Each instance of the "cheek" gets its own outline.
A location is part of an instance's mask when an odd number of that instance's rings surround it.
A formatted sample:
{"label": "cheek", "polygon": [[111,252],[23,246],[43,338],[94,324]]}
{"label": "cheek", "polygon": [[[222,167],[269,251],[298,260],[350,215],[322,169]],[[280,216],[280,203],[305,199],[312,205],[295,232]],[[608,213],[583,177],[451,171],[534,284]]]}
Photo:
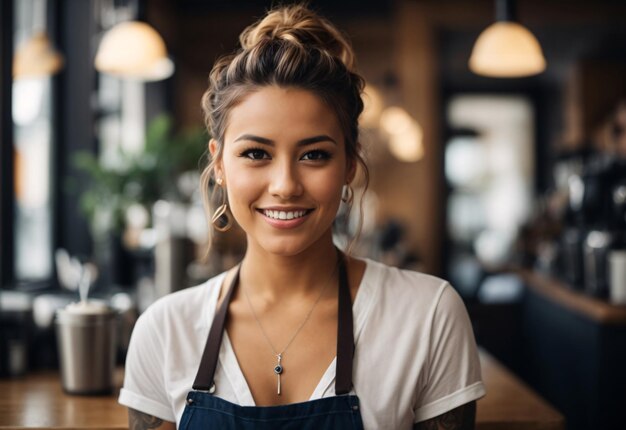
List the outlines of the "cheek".
{"label": "cheek", "polygon": [[240,193],[240,188],[242,188],[241,181],[241,175],[236,174],[237,169],[235,165],[233,160],[226,154],[225,154],[222,161],[222,173],[226,183],[226,187],[228,194],[229,201],[232,206],[239,197]]}
{"label": "cheek", "polygon": [[232,205],[247,205],[258,196],[261,191],[262,183],[257,176],[248,172],[244,174],[237,174],[235,169],[235,173],[231,170],[229,175],[229,170],[225,168],[229,200]]}
{"label": "cheek", "polygon": [[338,206],[340,201],[344,182],[342,180],[344,171],[340,169],[334,169],[334,171],[319,172],[318,174],[313,174],[309,175],[307,188],[312,195],[314,195],[317,200],[329,203],[334,203]]}

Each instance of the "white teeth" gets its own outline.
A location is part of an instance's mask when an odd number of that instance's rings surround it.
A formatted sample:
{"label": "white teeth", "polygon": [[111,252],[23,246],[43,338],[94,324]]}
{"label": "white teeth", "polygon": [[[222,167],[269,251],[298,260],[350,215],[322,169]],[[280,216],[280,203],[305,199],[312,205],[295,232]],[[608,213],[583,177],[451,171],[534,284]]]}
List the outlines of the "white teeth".
{"label": "white teeth", "polygon": [[303,217],[307,212],[303,210],[299,211],[292,211],[286,212],[288,211],[263,210],[264,215],[270,218],[284,220],[288,220]]}

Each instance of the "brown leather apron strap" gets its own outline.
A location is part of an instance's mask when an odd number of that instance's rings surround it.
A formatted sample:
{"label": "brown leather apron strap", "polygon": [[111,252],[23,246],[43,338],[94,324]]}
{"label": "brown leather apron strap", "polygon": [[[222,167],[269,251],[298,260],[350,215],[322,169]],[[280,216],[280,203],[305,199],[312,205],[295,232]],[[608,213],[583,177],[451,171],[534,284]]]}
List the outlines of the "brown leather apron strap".
{"label": "brown leather apron strap", "polygon": [[212,391],[215,370],[217,365],[221,343],[230,302],[239,280],[240,265],[230,285],[229,290],[220,307],[214,317],[198,371],[193,386],[193,390]]}
{"label": "brown leather apron strap", "polygon": [[335,392],[337,395],[349,393],[352,387],[352,374],[354,349],[353,324],[352,304],[344,255],[339,251],[339,277],[338,300],[338,322],[337,345],[336,375],[335,380]]}
{"label": "brown leather apron strap", "polygon": [[[337,349],[335,391],[337,395],[349,393],[352,387],[352,374],[354,347],[352,304],[344,255],[338,250],[339,258],[338,264],[339,270],[338,309]],[[239,281],[239,266],[229,288],[228,292],[214,318],[196,377],[192,389],[213,392],[214,375],[219,355],[229,305]]]}

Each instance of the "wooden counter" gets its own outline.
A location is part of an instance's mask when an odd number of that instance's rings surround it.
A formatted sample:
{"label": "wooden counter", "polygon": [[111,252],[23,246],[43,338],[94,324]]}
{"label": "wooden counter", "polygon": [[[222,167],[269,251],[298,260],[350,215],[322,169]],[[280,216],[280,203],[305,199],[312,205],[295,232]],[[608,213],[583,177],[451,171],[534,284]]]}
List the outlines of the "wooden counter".
{"label": "wooden counter", "polygon": [[[55,373],[47,373],[33,374],[21,379],[0,380],[0,429],[43,428],[68,429],[127,429],[127,410],[117,403],[117,393],[122,383],[123,376],[121,368],[116,375],[117,388],[114,396],[71,396],[64,393],[60,386],[59,376]],[[511,430],[564,430],[563,417],[485,352],[481,352],[481,360],[484,380],[488,394],[478,402],[477,415],[477,429],[482,430],[506,429]]]}
{"label": "wooden counter", "polygon": [[574,290],[564,283],[552,277],[528,270],[519,270],[517,272],[525,282],[527,286],[548,299],[582,316],[590,319],[600,324],[615,325],[626,325],[626,305],[614,305],[605,300],[601,300],[590,296],[580,291]]}
{"label": "wooden counter", "polygon": [[480,354],[483,380],[487,391],[487,395],[478,401],[477,407],[476,430],[565,430],[565,418],[537,394],[503,366],[494,358],[485,351],[481,349]]}
{"label": "wooden counter", "polygon": [[55,372],[38,373],[29,375],[23,378],[0,380],[0,429],[19,429],[23,428],[38,429],[97,429],[108,430],[128,428],[127,409],[117,403],[117,396],[123,381],[123,371],[120,367],[116,372],[115,395],[105,396],[77,396],[65,394],[61,387],[59,374]]}
{"label": "wooden counter", "polygon": [[550,276],[528,270],[516,272],[523,278],[526,288],[521,304],[522,345],[524,364],[524,376],[531,386],[552,402],[566,416],[569,430],[604,429],[624,428],[624,406],[626,402],[626,330],[626,306],[612,304],[607,301],[591,297]]}

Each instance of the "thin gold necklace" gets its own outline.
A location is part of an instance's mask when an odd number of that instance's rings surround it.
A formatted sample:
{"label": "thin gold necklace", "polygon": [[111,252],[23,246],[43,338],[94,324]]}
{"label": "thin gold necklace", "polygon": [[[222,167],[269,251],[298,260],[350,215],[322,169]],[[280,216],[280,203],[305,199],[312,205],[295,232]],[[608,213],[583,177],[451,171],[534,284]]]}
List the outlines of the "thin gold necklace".
{"label": "thin gold necklace", "polygon": [[264,337],[277,359],[277,363],[274,368],[274,372],[277,376],[277,394],[281,396],[281,375],[284,370],[282,363],[283,355],[307,322],[312,314],[313,311],[321,299],[325,290],[332,280],[337,270],[338,263],[336,264],[330,276],[330,277],[321,290],[319,295],[304,319],[287,344],[282,350],[281,352],[277,352],[277,350],[274,346],[262,325],[253,307],[249,296],[245,288],[242,288],[243,291],[252,314]]}

